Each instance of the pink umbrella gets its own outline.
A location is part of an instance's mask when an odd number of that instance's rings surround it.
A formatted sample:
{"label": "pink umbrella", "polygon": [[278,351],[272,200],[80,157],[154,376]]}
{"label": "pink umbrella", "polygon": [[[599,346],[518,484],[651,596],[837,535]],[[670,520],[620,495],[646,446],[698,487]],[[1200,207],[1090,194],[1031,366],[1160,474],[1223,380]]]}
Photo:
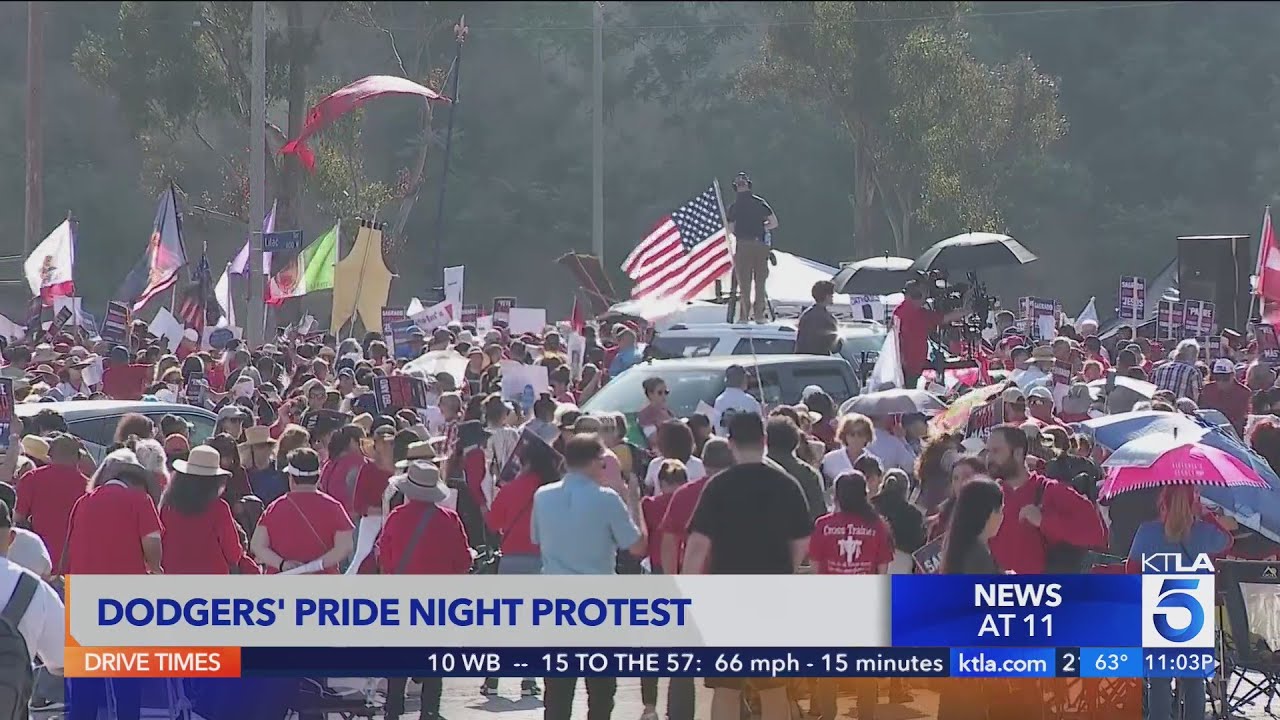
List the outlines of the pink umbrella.
{"label": "pink umbrella", "polygon": [[1145,488],[1180,485],[1269,488],[1268,484],[1250,466],[1224,451],[1192,440],[1162,433],[1152,433],[1135,439],[1117,449],[1103,465],[1107,473],[1100,492],[1101,499],[1109,499],[1119,494]]}

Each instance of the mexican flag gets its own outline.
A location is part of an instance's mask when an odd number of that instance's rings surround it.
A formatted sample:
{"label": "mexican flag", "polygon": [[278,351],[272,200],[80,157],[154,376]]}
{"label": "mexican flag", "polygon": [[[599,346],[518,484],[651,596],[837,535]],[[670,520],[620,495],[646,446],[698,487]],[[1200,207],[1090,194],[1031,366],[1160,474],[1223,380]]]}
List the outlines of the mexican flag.
{"label": "mexican flag", "polygon": [[281,305],[286,299],[304,296],[309,293],[333,288],[335,268],[338,252],[339,224],[335,224],[330,230],[310,244],[284,268],[270,278],[267,287],[266,300],[269,305]]}

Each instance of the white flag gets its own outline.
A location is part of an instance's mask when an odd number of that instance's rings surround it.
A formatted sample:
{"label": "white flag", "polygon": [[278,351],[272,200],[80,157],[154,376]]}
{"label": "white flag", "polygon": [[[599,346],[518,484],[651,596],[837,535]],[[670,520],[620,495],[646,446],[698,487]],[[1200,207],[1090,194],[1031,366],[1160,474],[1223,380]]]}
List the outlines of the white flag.
{"label": "white flag", "polygon": [[42,296],[45,306],[51,306],[54,297],[75,295],[75,288],[73,278],[74,250],[74,234],[69,218],[55,228],[33,251],[24,263],[24,273],[33,295]]}
{"label": "white flag", "polygon": [[1077,330],[1080,330],[1082,323],[1087,322],[1092,322],[1097,329],[1098,323],[1098,317],[1096,307],[1096,297],[1091,297],[1086,306],[1081,311],[1075,320],[1074,324]]}
{"label": "white flag", "polygon": [[215,297],[223,312],[221,320],[217,323],[219,327],[236,327],[236,322],[233,302],[230,289],[230,278],[231,268],[229,264],[215,285]]}
{"label": "white flag", "polygon": [[863,388],[863,394],[893,388],[903,388],[905,383],[900,354],[898,336],[898,324],[895,320],[883,343],[874,367]]}

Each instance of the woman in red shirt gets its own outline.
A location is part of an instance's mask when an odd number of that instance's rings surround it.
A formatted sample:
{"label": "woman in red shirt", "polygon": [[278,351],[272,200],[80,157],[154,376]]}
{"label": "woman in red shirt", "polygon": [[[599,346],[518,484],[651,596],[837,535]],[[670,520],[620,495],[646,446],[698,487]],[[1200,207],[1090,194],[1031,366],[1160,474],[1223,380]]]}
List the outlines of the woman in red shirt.
{"label": "woman in red shirt", "polygon": [[362,445],[365,435],[364,430],[358,425],[347,425],[338,429],[330,436],[327,444],[328,460],[324,463],[319,480],[319,489],[339,502],[353,518],[362,514],[355,510],[354,503],[358,478],[365,466],[370,462],[363,452]]}
{"label": "woman in red shirt", "polygon": [[140,464],[132,450],[120,449],[109,454],[93,478],[91,491],[76,502],[71,512],[66,557],[67,572],[72,574],[159,574],[162,566],[161,523],[154,503],[147,491],[151,473]]}
{"label": "woman in red shirt", "polygon": [[346,511],[338,501],[319,490],[317,484],[320,477],[319,460],[314,451],[306,448],[290,452],[285,473],[289,478],[290,491],[276,500],[266,509],[255,530],[250,544],[252,553],[268,572],[288,571],[313,562],[319,563],[318,573],[337,574],[339,566],[350,557],[354,548],[354,527]]}
{"label": "woman in red shirt", "polygon": [[643,498],[641,502],[641,509],[648,535],[648,555],[652,574],[667,574],[661,560],[661,548],[662,534],[660,527],[676,490],[686,484],[688,477],[685,465],[679,460],[666,459],[662,461],[657,478],[658,494]]}
{"label": "woman in red shirt", "polygon": [[[888,525],[872,506],[868,497],[867,479],[860,471],[852,470],[837,477],[834,486],[834,497],[837,510],[818,519],[809,541],[809,557],[817,574],[886,574],[894,557],[894,540]],[[858,682],[856,693],[859,718],[873,718],[878,698],[877,680],[863,679]],[[818,683],[813,701],[823,717],[835,717],[835,681],[823,680]]]}
{"label": "woman in red shirt", "polygon": [[259,568],[245,552],[230,506],[222,498],[230,472],[222,468],[218,451],[210,446],[197,446],[191,450],[187,460],[174,461],[175,474],[160,501],[160,516],[162,524],[163,566],[169,574],[227,574],[233,571],[243,574],[260,574]]}

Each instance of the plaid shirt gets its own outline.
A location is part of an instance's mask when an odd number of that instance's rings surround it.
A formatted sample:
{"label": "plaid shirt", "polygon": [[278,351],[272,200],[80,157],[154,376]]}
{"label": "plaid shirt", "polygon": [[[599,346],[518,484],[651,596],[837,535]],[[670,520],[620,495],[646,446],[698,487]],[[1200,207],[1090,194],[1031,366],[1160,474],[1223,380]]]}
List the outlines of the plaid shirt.
{"label": "plaid shirt", "polygon": [[1198,402],[1203,381],[1201,374],[1195,366],[1178,361],[1170,361],[1155,369],[1151,380],[1156,386],[1158,390],[1166,390],[1172,392],[1177,399],[1185,397]]}

